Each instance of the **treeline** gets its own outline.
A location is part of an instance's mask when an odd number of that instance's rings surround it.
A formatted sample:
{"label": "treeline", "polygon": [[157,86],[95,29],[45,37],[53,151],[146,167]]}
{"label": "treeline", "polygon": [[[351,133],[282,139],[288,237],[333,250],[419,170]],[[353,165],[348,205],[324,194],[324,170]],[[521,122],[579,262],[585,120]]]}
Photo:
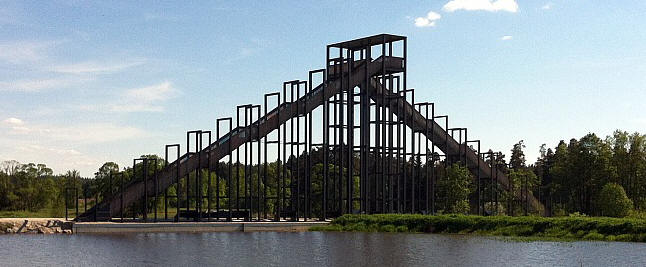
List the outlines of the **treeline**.
{"label": "treeline", "polygon": [[[312,169],[306,167],[306,153],[298,157],[292,156],[284,163],[277,161],[268,163],[267,167],[240,163],[229,164],[224,162],[219,162],[219,172],[202,170],[197,177],[196,172],[191,172],[188,179],[182,177],[178,186],[174,184],[159,193],[157,199],[149,198],[147,212],[150,213],[157,209],[159,214],[167,208],[173,216],[177,207],[194,209],[199,203],[204,211],[207,207],[209,195],[212,209],[218,206],[223,209],[228,208],[231,201],[231,207],[245,209],[249,204],[257,217],[258,211],[272,218],[276,211],[276,196],[285,196],[283,211],[295,209],[297,191],[301,194],[301,211],[304,207],[304,195],[307,190],[311,190],[311,214],[319,217],[322,213],[323,175],[322,150],[314,150],[311,155]],[[119,194],[122,184],[125,189],[131,183],[143,181],[145,167],[149,178],[154,177],[155,172],[163,169],[167,162],[155,155],[141,155],[148,160],[147,165],[139,161],[135,167],[120,168],[115,162],[108,162],[102,165],[92,178],[80,178],[77,171],[69,171],[63,175],[53,175],[51,170],[42,164],[21,164],[14,161],[4,162],[2,166],[13,166],[0,171],[3,183],[0,193],[5,197],[0,200],[0,210],[38,211],[46,208],[50,210],[51,216],[64,216],[66,198],[70,216],[75,217],[75,205],[79,205],[79,212],[83,212],[87,203],[88,208],[104,199]],[[436,208],[437,212],[456,213],[465,213],[469,211],[468,197],[475,189],[471,175],[466,168],[456,164],[443,168],[444,162],[436,162],[437,189],[436,193],[437,201]],[[328,165],[328,174],[341,180],[328,181],[329,198],[331,210],[336,206],[331,199],[336,193],[336,199],[347,199],[347,170]],[[408,177],[416,176],[420,188],[417,194],[422,194],[423,178],[429,167],[418,160],[411,159],[407,162],[401,161],[406,167]],[[352,197],[354,209],[359,209],[359,165],[357,156],[352,183],[355,189]],[[143,202],[139,201],[125,208],[124,217],[141,216]],[[311,169],[311,183],[309,189],[302,178]],[[258,200],[259,196],[271,198],[259,207]],[[279,190],[279,177],[283,177],[281,183],[285,189]],[[232,186],[230,191],[227,186],[230,178]],[[414,188],[409,179],[407,188]],[[301,177],[301,183],[296,182],[296,176]],[[252,197],[245,197],[245,192]],[[221,196],[218,203],[217,195]],[[149,186],[153,186],[150,180]]]}
{"label": "treeline", "polygon": [[[448,164],[445,159],[425,162],[418,157],[402,162],[410,179],[402,184],[406,188],[419,188],[418,196],[424,193],[421,188],[428,186],[428,174],[432,172],[435,178],[435,212],[440,213],[476,213],[478,209],[475,205],[479,196],[486,214],[519,215],[529,213],[526,195],[529,191],[540,200],[552,215],[559,216],[576,213],[598,216],[624,216],[633,210],[641,211],[646,208],[646,136],[637,133],[631,134],[621,131],[617,131],[603,139],[592,133],[566,143],[562,141],[553,148],[543,144],[540,148],[540,155],[534,163],[528,164],[524,152],[526,148],[522,140],[513,146],[508,163],[503,154],[494,153],[484,159],[489,163],[493,161],[509,178],[510,186],[508,191],[484,178],[479,186],[474,181],[474,176],[457,159]],[[285,206],[295,206],[295,192],[311,191],[312,215],[321,214],[323,186],[323,152],[315,149],[310,156],[312,163],[311,170],[305,165],[308,155],[292,156],[284,164],[279,161],[268,163],[266,179],[264,166],[219,162],[220,177],[213,171],[202,171],[197,179],[194,171],[186,179],[181,179],[178,187],[174,185],[160,193],[156,201],[149,200],[148,210],[182,207],[194,207],[200,203],[203,210],[208,206],[206,197],[210,195],[212,208],[218,205],[216,196],[221,195],[219,204],[222,209],[228,207],[227,189],[228,169],[232,170],[231,204],[247,207],[246,201],[251,201],[252,210],[259,210],[272,216],[275,211],[275,200],[267,201],[266,206],[257,207],[258,196],[266,193],[268,197],[275,199],[279,191],[277,179],[284,165],[284,193],[287,197]],[[80,178],[77,171],[69,171],[62,175],[53,175],[51,170],[43,164],[23,164],[13,161],[2,162],[0,170],[0,210],[22,210],[35,211],[48,208],[58,215],[64,214],[65,193],[77,193],[79,198],[88,201],[90,208],[95,202],[119,193],[119,186],[141,180],[144,175],[144,165],[140,161],[135,167],[121,168],[114,162],[107,162],[90,178]],[[163,159],[155,155],[142,155],[149,160],[147,165],[149,177],[167,165]],[[340,192],[342,198],[348,199],[343,187],[348,181],[342,180],[336,183],[328,182],[328,191]],[[354,193],[353,200],[359,197],[358,157],[355,161]],[[346,177],[347,170],[328,165],[328,174]],[[305,177],[305,171],[311,171],[311,186],[296,182],[295,176]],[[126,216],[135,216],[141,212],[141,203],[134,203],[126,212]],[[76,200],[68,195],[68,206],[73,207]],[[331,158],[336,153],[346,154],[346,151],[332,151]],[[252,195],[251,199],[245,199],[245,191]],[[352,203],[358,209],[359,201]]]}
{"label": "treeline", "polygon": [[[218,206],[222,209],[228,209],[230,201],[232,209],[251,207],[254,217],[260,212],[262,216],[273,217],[276,211],[276,198],[285,195],[282,211],[294,211],[299,193],[301,213],[305,208],[305,191],[311,191],[311,215],[322,216],[323,172],[324,174],[323,150],[313,150],[311,155],[312,165],[310,170],[306,165],[307,154],[303,153],[299,157],[291,156],[284,164],[280,161],[269,162],[267,166],[255,164],[233,163],[220,162],[218,167],[212,167],[212,171],[202,170],[197,177],[196,171],[190,173],[188,178],[181,178],[178,186],[174,184],[159,193],[156,200],[150,196],[147,212],[152,213],[156,207],[159,214],[167,207],[173,215],[177,207],[194,209],[199,203],[202,210],[207,210],[209,195],[212,210]],[[468,198],[474,191],[473,177],[465,167],[455,164],[444,167],[445,162],[436,162],[436,176],[437,180],[436,199],[437,199],[436,210],[447,213],[468,213],[470,208]],[[109,162],[101,167],[95,175],[94,183],[88,192],[92,197],[96,196],[100,200],[112,194],[118,194],[122,176],[113,175],[110,179],[110,172],[115,173],[120,169],[115,163]],[[328,179],[328,208],[334,212],[335,203],[332,198],[347,200],[347,170],[328,165]],[[407,162],[400,162],[406,166],[408,178],[415,175],[418,188],[417,194],[423,194],[421,187],[427,185],[420,181],[429,167],[418,160],[411,159]],[[122,171],[125,188],[129,183],[141,181],[144,176],[144,163],[137,163],[135,169],[126,168]],[[355,189],[352,196],[354,209],[359,209],[359,167],[357,154],[352,183]],[[164,160],[155,155],[143,155],[151,162],[157,161],[157,165],[148,163],[148,177],[154,177],[155,170],[160,171],[164,166]],[[128,217],[141,215],[142,200],[126,208],[124,216]],[[308,170],[311,182],[308,189],[304,179]],[[232,186],[230,192],[227,186],[229,178]],[[406,186],[412,188],[411,179]],[[348,153],[337,151],[329,154]],[[297,182],[296,176],[300,177],[301,184]],[[261,201],[267,195],[268,201]],[[284,190],[278,189],[281,183]],[[283,177],[279,184],[278,177]],[[333,181],[333,176],[340,180]],[[260,197],[261,204],[257,203]],[[245,191],[249,197],[245,197]]]}
{"label": "treeline", "polygon": [[45,209],[49,210],[49,216],[61,216],[64,212],[64,190],[68,181],[74,181],[81,182],[78,178],[78,172],[74,171],[69,171],[63,175],[54,175],[51,169],[44,164],[34,164],[34,163],[22,164],[13,160],[0,163],[0,210],[7,211],[29,211],[33,212]]}
{"label": "treeline", "polygon": [[646,210],[646,143],[646,136],[638,133],[630,134],[624,131],[617,130],[611,135],[603,139],[592,133],[586,135],[578,139],[572,139],[568,142],[561,141],[553,148],[547,148],[544,144],[540,149],[540,156],[535,163],[529,166],[540,180],[540,186],[533,186],[534,192],[546,206],[551,208],[553,215],[560,215],[577,212],[595,216],[608,215],[617,209],[625,209],[626,196],[631,203],[630,208],[640,211]]}

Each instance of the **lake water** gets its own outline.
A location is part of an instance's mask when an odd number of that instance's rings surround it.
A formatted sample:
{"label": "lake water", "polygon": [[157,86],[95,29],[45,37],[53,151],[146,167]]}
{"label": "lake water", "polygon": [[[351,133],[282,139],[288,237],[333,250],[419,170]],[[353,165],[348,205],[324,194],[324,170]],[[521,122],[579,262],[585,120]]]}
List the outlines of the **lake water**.
{"label": "lake water", "polygon": [[423,234],[307,232],[295,233],[263,232],[248,233],[221,233],[172,234],[166,233],[144,234],[102,235],[79,234],[73,235],[0,235],[0,266],[40,265],[113,266],[199,265],[222,266],[646,266],[646,244],[640,243],[606,242],[518,242],[485,237]]}

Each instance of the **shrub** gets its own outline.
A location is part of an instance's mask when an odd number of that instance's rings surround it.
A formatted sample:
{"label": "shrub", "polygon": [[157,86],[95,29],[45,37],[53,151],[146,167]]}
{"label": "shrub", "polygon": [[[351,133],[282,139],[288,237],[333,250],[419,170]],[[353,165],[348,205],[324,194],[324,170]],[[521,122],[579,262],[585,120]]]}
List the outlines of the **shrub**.
{"label": "shrub", "polygon": [[584,236],[583,235],[583,239],[588,240],[603,240],[605,239],[604,235],[599,233],[595,231],[592,231],[590,232]]}
{"label": "shrub", "polygon": [[605,184],[599,194],[599,197],[597,201],[598,206],[602,216],[617,217],[625,217],[630,214],[633,206],[633,202],[628,198],[623,187],[621,185],[614,183]]}
{"label": "shrub", "polygon": [[355,231],[408,232],[449,233],[492,235],[529,237],[597,240],[646,242],[646,220],[630,218],[585,217],[581,216],[555,217],[544,217],[524,216],[520,217],[498,216],[476,216],[452,214],[448,215],[394,214],[360,215],[353,215],[349,214],[336,218],[330,225],[318,227],[310,230],[345,231]]}
{"label": "shrub", "polygon": [[443,208],[443,213],[465,213],[469,211],[468,201],[468,197],[474,190],[473,177],[469,169],[456,163],[446,168],[446,175],[438,180],[437,186],[442,189],[438,193],[438,197],[445,200],[443,201],[447,204]]}
{"label": "shrub", "polygon": [[455,203],[452,208],[451,208],[454,213],[465,214],[467,214],[468,213],[470,208],[468,200],[460,200]]}

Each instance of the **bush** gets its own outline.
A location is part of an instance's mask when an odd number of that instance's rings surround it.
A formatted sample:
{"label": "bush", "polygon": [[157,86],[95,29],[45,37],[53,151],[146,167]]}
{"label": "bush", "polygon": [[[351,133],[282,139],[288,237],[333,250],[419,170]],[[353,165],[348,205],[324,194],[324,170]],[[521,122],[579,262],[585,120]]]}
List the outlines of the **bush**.
{"label": "bush", "polygon": [[348,214],[337,218],[329,225],[317,227],[310,230],[321,231],[347,231],[416,232],[437,233],[494,235],[528,237],[597,240],[646,242],[646,220],[631,218],[614,218],[577,216],[555,217],[550,218],[529,216],[516,217],[502,216],[481,216],[459,215],[455,214],[447,215],[393,214],[359,215],[352,215]]}
{"label": "bush", "polygon": [[446,168],[446,175],[438,180],[437,187],[442,189],[438,193],[438,198],[444,200],[445,206],[440,208],[445,213],[465,213],[469,211],[468,199],[469,195],[474,191],[473,177],[469,169],[456,163]]}
{"label": "bush", "polygon": [[583,239],[588,240],[603,240],[605,239],[604,235],[601,234],[595,231],[592,231],[583,236]]}
{"label": "bush", "polygon": [[466,214],[468,213],[470,208],[468,200],[460,200],[455,203],[452,208],[451,208],[454,213],[462,214]]}
{"label": "bush", "polygon": [[603,186],[600,192],[598,200],[597,199],[598,206],[602,216],[615,217],[625,217],[629,215],[633,207],[633,203],[627,196],[624,189],[621,185],[614,183],[609,183]]}

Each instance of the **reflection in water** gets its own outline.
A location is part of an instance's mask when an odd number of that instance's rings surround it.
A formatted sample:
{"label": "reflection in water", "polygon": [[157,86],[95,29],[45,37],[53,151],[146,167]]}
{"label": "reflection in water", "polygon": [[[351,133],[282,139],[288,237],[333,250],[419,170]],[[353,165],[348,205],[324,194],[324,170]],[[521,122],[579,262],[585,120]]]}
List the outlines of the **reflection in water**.
{"label": "reflection in water", "polygon": [[101,235],[78,234],[74,235],[0,235],[0,266],[32,265],[110,265],[115,266],[166,265],[271,266],[425,266],[517,266],[521,265],[568,266],[602,266],[627,265],[646,266],[646,244],[613,242],[514,242],[482,237],[418,234],[302,232],[298,233],[261,232],[253,233],[222,233],[177,234],[173,233]]}

